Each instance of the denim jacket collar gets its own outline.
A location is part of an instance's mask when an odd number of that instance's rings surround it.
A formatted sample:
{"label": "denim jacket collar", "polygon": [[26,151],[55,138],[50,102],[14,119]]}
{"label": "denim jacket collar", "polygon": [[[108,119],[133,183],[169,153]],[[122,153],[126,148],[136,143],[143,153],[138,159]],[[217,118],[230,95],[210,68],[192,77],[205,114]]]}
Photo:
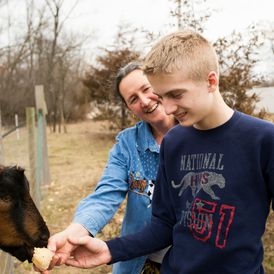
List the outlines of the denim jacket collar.
{"label": "denim jacket collar", "polygon": [[[136,146],[137,146],[138,151],[140,151],[145,152],[148,148],[151,152],[155,152],[159,153],[160,146],[157,143],[154,137],[153,137],[150,125],[146,122],[142,121],[137,124],[137,133],[138,137],[136,138],[137,142]],[[146,136],[141,136],[141,135],[145,135]]]}

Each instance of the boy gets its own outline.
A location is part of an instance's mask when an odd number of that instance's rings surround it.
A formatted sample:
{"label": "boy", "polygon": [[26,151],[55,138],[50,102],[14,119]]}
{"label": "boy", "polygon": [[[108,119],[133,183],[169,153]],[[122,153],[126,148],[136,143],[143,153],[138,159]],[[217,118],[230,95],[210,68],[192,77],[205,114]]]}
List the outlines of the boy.
{"label": "boy", "polygon": [[274,125],[233,110],[225,104],[219,91],[219,71],[217,58],[214,50],[207,40],[198,34],[190,31],[184,32],[180,31],[166,36],[151,50],[146,59],[144,70],[156,93],[162,100],[167,114],[173,114],[181,124],[168,132],[161,145],[160,162],[152,206],[152,223],[139,233],[105,242],[87,237],[70,240],[75,246],[74,258],[68,260],[65,264],[80,267],[93,267],[103,263],[113,263],[120,260],[127,260],[172,245],[165,257],[161,269],[162,274],[260,274],[265,273],[262,266],[263,254],[262,238],[274,190]]}

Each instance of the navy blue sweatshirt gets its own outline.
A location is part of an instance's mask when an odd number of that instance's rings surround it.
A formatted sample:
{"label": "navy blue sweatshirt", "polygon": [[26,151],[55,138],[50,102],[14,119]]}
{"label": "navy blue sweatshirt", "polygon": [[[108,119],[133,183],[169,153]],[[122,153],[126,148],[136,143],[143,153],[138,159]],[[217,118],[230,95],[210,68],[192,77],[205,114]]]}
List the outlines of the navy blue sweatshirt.
{"label": "navy blue sweatshirt", "polygon": [[161,144],[160,163],[152,205],[152,219],[150,224],[137,234],[111,240],[107,242],[113,261],[126,260],[149,253],[167,246],[172,245],[163,261],[161,273],[166,274],[260,274],[265,273],[262,266],[263,254],[262,236],[265,230],[265,225],[274,191],[274,124],[244,114],[236,111],[230,120],[224,124],[216,128],[208,130],[198,130],[192,127],[183,127],[179,125],[169,131]]}

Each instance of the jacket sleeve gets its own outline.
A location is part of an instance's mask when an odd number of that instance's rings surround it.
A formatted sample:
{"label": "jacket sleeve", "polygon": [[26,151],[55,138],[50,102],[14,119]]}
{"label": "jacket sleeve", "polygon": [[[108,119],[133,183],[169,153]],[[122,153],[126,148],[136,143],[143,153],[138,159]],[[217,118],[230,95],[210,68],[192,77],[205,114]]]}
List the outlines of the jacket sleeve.
{"label": "jacket sleeve", "polygon": [[149,254],[166,247],[172,244],[172,237],[173,227],[175,223],[174,211],[173,211],[169,196],[165,173],[164,158],[164,145],[162,141],[161,147],[160,162],[155,186],[155,190],[152,203],[152,219],[150,224],[143,228],[140,232],[122,237],[118,237],[112,240],[106,242],[110,250],[112,257],[112,264],[118,261],[122,261]]}
{"label": "jacket sleeve", "polygon": [[127,194],[128,188],[127,178],[128,162],[125,151],[127,150],[123,146],[123,142],[122,138],[117,137],[117,142],[110,151],[108,162],[101,179],[97,185],[94,192],[82,200],[80,202],[77,207],[73,222],[82,224],[90,233],[94,236],[107,224],[114,215]]}

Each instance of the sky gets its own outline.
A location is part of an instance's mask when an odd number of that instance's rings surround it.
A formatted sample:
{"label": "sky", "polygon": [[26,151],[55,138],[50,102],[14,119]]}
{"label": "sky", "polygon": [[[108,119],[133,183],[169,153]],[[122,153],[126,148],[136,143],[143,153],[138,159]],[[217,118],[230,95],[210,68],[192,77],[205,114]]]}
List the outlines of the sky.
{"label": "sky", "polygon": [[[118,25],[124,22],[129,23],[133,26],[156,32],[160,31],[168,32],[172,31],[170,25],[175,22],[170,15],[170,11],[173,6],[173,1],[167,0],[80,0],[74,10],[73,15],[68,20],[68,25],[74,31],[88,33],[94,32],[95,36],[90,45],[90,49],[94,46],[102,46],[111,44],[118,29]],[[198,4],[196,0],[192,0],[192,7],[195,14],[204,13],[210,9],[212,15],[208,21],[205,35],[209,40],[213,41],[222,36],[229,35],[233,30],[238,31],[243,31],[249,25],[264,21],[272,22],[274,29],[274,0],[207,0],[204,5]],[[267,46],[261,56],[262,61],[259,70],[270,70],[274,72],[274,61],[269,65],[268,49]],[[66,3],[75,3],[71,0]]]}
{"label": "sky", "polygon": [[[63,14],[67,14],[76,1],[77,3],[69,17],[66,21],[66,27],[77,33],[96,33],[96,42],[99,44],[108,44],[116,33],[119,24],[126,22],[135,27],[142,27],[151,31],[156,31],[167,29],[171,22],[170,10],[173,4],[172,0],[76,0],[64,0]],[[240,31],[250,24],[265,20],[270,20],[274,25],[274,0],[206,0],[206,5],[197,4],[196,0],[192,0],[192,5],[194,13],[204,12],[209,9],[213,13],[207,24],[208,29],[206,33],[208,39],[215,39],[221,35],[229,34],[233,30]],[[16,15],[16,18],[24,17],[24,0],[6,0],[9,4],[7,8],[0,10],[0,18],[8,11]],[[46,0],[35,0],[36,4],[40,1],[42,4]]]}
{"label": "sky", "polygon": [[[78,0],[77,4],[70,15],[66,20],[65,28],[76,33],[91,34],[92,39],[86,44],[86,48],[90,50],[97,47],[102,47],[112,45],[119,26],[123,23],[128,23],[135,27],[142,28],[150,31],[157,32],[161,31],[166,33],[172,31],[170,24],[175,22],[170,15],[170,11],[174,1],[166,0]],[[229,35],[233,30],[240,31],[244,30],[248,25],[263,21],[270,21],[274,26],[274,0],[207,0],[205,5],[197,4],[197,0],[192,0],[192,7],[195,14],[203,13],[207,10],[211,11],[212,15],[208,21],[206,30],[204,34],[210,40],[215,40],[221,36]],[[9,4],[8,8],[10,12],[14,13],[17,18],[24,17],[23,13],[24,9],[24,0],[9,0]],[[63,14],[67,14],[77,0],[64,0]],[[0,20],[4,18],[5,10],[1,8],[0,13]],[[46,0],[35,0],[43,3]],[[266,58],[267,53],[261,58]]]}
{"label": "sky", "polygon": [[[171,21],[170,10],[172,6],[172,1],[168,0],[80,0],[73,13],[74,17],[72,17],[68,20],[72,28],[76,28],[79,31],[85,31],[89,32],[92,27],[98,29],[101,37],[111,37],[115,32],[113,31],[118,24],[123,21],[131,23],[135,26],[142,27],[155,31],[163,29]],[[263,20],[271,20],[274,24],[274,0],[207,0],[206,5],[212,12],[212,16],[209,21],[209,26],[208,34],[212,39],[222,34],[230,33],[232,29],[241,30],[248,25]],[[193,10],[195,14],[205,10],[205,5],[199,5],[193,0]],[[67,5],[74,0],[67,1]]]}

